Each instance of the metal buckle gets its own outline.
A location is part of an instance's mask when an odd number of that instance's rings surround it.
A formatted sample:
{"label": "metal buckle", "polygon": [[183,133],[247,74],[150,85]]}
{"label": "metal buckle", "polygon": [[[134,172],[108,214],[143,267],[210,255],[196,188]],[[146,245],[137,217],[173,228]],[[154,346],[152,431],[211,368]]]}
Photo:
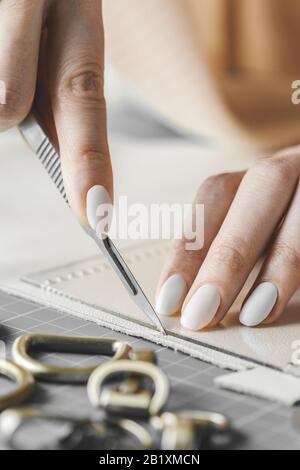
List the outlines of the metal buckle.
{"label": "metal buckle", "polygon": [[224,432],[229,430],[231,425],[229,419],[225,415],[218,413],[214,412],[202,411],[197,411],[189,410],[187,411],[178,412],[177,415],[182,419],[190,420],[198,427],[204,427],[209,426],[215,430],[220,432]]}
{"label": "metal buckle", "polygon": [[[91,427],[92,431],[98,433],[100,437],[106,438],[107,430],[113,431],[115,430],[117,435],[121,433],[128,435],[133,441],[134,447],[136,450],[136,445],[141,449],[145,450],[153,448],[153,439],[150,433],[146,430],[144,426],[135,421],[131,419],[122,418],[114,419],[106,419],[104,422],[106,427],[103,434],[103,428],[102,423],[95,422],[91,423]],[[116,446],[116,442],[112,442],[108,447],[107,443],[103,448],[108,449],[106,448],[118,447],[120,450],[120,446]]]}
{"label": "metal buckle", "polygon": [[[110,420],[104,419],[98,422],[82,419],[69,417],[64,415],[47,413],[33,408],[11,408],[0,414],[0,431],[6,442],[10,447],[15,449],[26,448],[22,439],[17,439],[17,434],[25,423],[37,419],[69,425],[70,427],[63,436],[57,437],[51,442],[40,448],[40,450],[49,449],[55,450],[60,449],[73,449],[84,448],[86,442],[89,448],[89,441],[92,436],[96,448],[103,448],[107,447],[107,441],[112,440],[115,445],[117,438],[122,434],[126,435],[133,441],[133,445],[136,445],[142,449],[149,449],[153,448],[153,440],[150,433],[142,426],[136,422],[128,419],[122,419]],[[22,440],[23,445],[18,441]]]}
{"label": "metal buckle", "polygon": [[75,382],[84,383],[97,366],[81,367],[62,367],[44,364],[30,356],[30,352],[36,351],[43,352],[59,352],[92,354],[94,355],[99,354],[111,357],[111,361],[128,358],[132,349],[127,343],[111,339],[104,339],[93,337],[77,337],[53,335],[35,334],[31,334],[17,338],[13,345],[12,352],[13,360],[18,364],[30,372],[36,377],[46,381],[65,382],[70,383]]}
{"label": "metal buckle", "polygon": [[[153,364],[145,361],[139,361],[121,360],[114,362],[106,363],[95,369],[88,380],[87,389],[89,399],[92,405],[96,407],[101,407],[110,413],[122,415],[154,416],[159,413],[166,403],[169,396],[169,383],[167,378],[163,371]],[[128,374],[136,379],[139,375],[139,390],[132,393],[132,390],[128,390],[104,388],[108,381],[117,377],[119,379]],[[150,390],[142,387],[141,379],[151,379],[154,386],[153,395]]]}
{"label": "metal buckle", "polygon": [[[137,376],[129,375],[127,379],[123,381],[120,385],[119,390],[123,394],[135,394],[135,397],[140,391],[140,387],[141,385],[140,380]],[[132,350],[129,354],[129,359],[133,361],[142,361],[149,362],[156,365],[156,356],[154,351],[150,350],[142,350],[136,351]],[[143,396],[143,391],[142,394]]]}
{"label": "metal buckle", "polygon": [[9,378],[17,383],[17,389],[10,393],[4,395],[0,397],[0,410],[4,409],[8,407],[19,403],[25,400],[31,393],[33,389],[35,382],[33,377],[31,373],[19,366],[9,361],[0,359],[0,374],[5,376]]}
{"label": "metal buckle", "polygon": [[166,412],[159,416],[156,416],[151,419],[151,425],[157,430],[161,432],[161,450],[197,450],[203,445],[202,441],[205,436],[209,437],[210,432],[218,432],[224,433],[230,429],[230,421],[223,415],[218,413],[202,411],[185,411],[177,413]]}

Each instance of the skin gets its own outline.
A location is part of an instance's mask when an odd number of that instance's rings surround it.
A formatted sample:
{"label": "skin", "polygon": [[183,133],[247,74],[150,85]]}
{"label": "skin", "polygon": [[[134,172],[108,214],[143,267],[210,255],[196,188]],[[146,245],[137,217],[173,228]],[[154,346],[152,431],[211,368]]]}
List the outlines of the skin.
{"label": "skin", "polygon": [[101,8],[101,1],[97,0],[0,0],[0,64],[1,78],[6,84],[6,104],[0,104],[0,130],[3,131],[18,124],[26,117],[33,105],[60,153],[65,185],[71,207],[81,223],[88,225],[86,217],[86,193],[93,185],[103,185],[113,198],[113,177],[107,140],[106,119],[106,106],[103,92],[104,44]]}
{"label": "skin", "polygon": [[[1,79],[5,82],[7,91],[6,104],[0,104],[0,130],[4,131],[19,124],[33,107],[46,127],[60,154],[65,185],[70,205],[80,222],[87,225],[86,212],[86,194],[93,185],[103,185],[113,199],[113,178],[107,138],[105,101],[103,92],[104,44],[101,5],[100,0],[0,0],[0,63]],[[300,146],[285,150],[259,162],[246,172],[219,175],[211,177],[200,186],[194,202],[205,204],[205,245],[200,251],[185,251],[185,240],[174,243],[172,252],[161,275],[158,290],[170,275],[181,272],[187,283],[188,292],[183,302],[183,309],[197,289],[203,284],[213,284],[220,290],[221,304],[210,326],[217,324],[223,319],[241,289],[253,266],[262,254],[266,254],[265,261],[253,288],[263,281],[271,281],[277,286],[279,295],[276,304],[266,322],[273,322],[281,315],[286,305],[300,283],[300,217],[298,209],[300,205],[299,177],[300,173]]]}
{"label": "skin", "polygon": [[300,216],[299,212],[300,200],[299,174],[300,170],[300,146],[295,146],[275,154],[271,157],[261,160],[246,172],[222,174],[211,177],[202,184],[195,199],[195,203],[204,204],[205,210],[205,242],[203,248],[197,251],[186,251],[185,246],[186,240],[176,241],[164,268],[159,282],[157,292],[171,274],[180,273],[187,282],[188,292],[181,307],[182,311],[198,288],[206,284],[212,284],[218,288],[221,295],[221,303],[214,318],[208,327],[216,326],[223,319],[239,293],[252,269],[261,256],[266,256],[263,265],[249,295],[257,285],[265,281],[273,282],[278,289],[278,299],[272,311],[264,323],[272,323],[278,319],[291,297],[299,286],[300,280]]}

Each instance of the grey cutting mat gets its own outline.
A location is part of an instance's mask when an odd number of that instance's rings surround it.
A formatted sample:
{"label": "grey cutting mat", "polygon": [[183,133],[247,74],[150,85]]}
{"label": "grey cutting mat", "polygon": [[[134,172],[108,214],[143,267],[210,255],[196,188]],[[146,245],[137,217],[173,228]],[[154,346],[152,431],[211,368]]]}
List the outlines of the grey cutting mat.
{"label": "grey cutting mat", "polygon": [[[224,412],[232,421],[233,426],[240,436],[233,447],[237,449],[300,449],[300,431],[296,430],[293,420],[295,416],[295,410],[267,401],[248,397],[216,389],[213,383],[214,378],[227,372],[201,361],[142,340],[116,333],[92,323],[0,292],[0,339],[6,343],[7,358],[10,358],[10,348],[15,338],[23,334],[31,332],[55,334],[84,335],[119,338],[123,339],[138,349],[152,348],[156,351],[160,367],[165,371],[171,381],[172,393],[167,406],[168,410],[196,409]],[[39,383],[36,391],[29,404],[52,412],[62,412],[79,416],[95,416],[95,410],[90,406],[86,396],[86,387],[82,385],[73,386]],[[65,354],[46,354],[43,359],[50,362],[68,366],[93,363],[99,363],[99,357]],[[33,443],[38,441],[43,433],[43,424],[36,423],[27,430],[27,435]],[[5,392],[11,385],[7,380],[0,378],[1,393]],[[5,448],[0,435],[0,449]]]}

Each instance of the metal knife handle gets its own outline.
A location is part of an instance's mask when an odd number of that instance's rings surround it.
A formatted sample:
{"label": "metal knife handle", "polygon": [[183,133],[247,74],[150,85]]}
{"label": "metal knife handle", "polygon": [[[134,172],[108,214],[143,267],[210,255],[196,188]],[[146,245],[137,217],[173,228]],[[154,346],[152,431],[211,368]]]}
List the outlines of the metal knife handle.
{"label": "metal knife handle", "polygon": [[66,202],[67,204],[68,201],[64,186],[63,176],[62,175],[60,158],[55,148],[31,112],[24,121],[19,126],[21,133],[26,141],[34,151],[53,182]]}

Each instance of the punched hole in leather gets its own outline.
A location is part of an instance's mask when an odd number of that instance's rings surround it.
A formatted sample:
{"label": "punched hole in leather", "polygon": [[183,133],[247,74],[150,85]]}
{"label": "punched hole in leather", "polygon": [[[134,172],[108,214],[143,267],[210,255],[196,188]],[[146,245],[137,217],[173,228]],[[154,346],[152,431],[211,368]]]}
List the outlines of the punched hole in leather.
{"label": "punched hole in leather", "polygon": [[61,367],[54,365],[45,364],[31,356],[34,352],[40,352],[74,353],[107,356],[109,361],[113,361],[121,359],[127,359],[132,349],[127,343],[112,339],[105,339],[93,337],[66,336],[37,334],[30,334],[19,337],[14,343],[12,350],[12,356],[14,361],[21,366],[32,373],[34,377],[46,381],[51,381],[67,383],[85,383],[92,372],[99,364],[86,367]]}

